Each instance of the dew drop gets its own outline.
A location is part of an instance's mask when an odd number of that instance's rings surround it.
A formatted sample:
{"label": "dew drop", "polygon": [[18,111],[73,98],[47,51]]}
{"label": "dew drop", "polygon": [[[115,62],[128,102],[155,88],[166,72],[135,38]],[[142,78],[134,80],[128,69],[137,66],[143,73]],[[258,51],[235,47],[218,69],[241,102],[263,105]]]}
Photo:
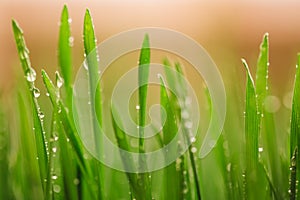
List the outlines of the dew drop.
{"label": "dew drop", "polygon": [[53,153],[56,153],[57,152],[57,148],[55,147],[53,147],[52,150]]}
{"label": "dew drop", "polygon": [[59,88],[61,88],[64,82],[64,81],[60,75],[58,71],[55,72],[56,80],[56,86]]}
{"label": "dew drop", "polygon": [[187,194],[188,193],[188,189],[186,187],[183,191],[183,194]]}
{"label": "dew drop", "polygon": [[75,178],[73,181],[74,185],[79,185],[80,181],[78,178]]}
{"label": "dew drop", "polygon": [[[84,69],[88,71],[88,65],[86,61],[84,61],[83,64]],[[84,54],[85,56],[86,58],[86,54]]]}
{"label": "dew drop", "polygon": [[192,143],[196,142],[196,138],[194,137],[193,136],[190,140],[191,144]]}
{"label": "dew drop", "polygon": [[193,124],[192,123],[191,121],[188,121],[184,123],[185,128],[190,129],[191,129]]}
{"label": "dew drop", "polygon": [[189,113],[185,110],[184,109],[181,113],[181,117],[184,119],[187,119],[189,117]]}
{"label": "dew drop", "polygon": [[258,150],[259,152],[263,152],[263,147],[259,147]]}
{"label": "dew drop", "polygon": [[136,105],[136,110],[139,110],[140,108],[140,106],[138,105]]}
{"label": "dew drop", "polygon": [[39,89],[34,87],[33,90],[33,94],[35,98],[38,98],[40,96],[40,92]]}
{"label": "dew drop", "polygon": [[279,108],[280,110],[281,104],[281,103],[278,97],[270,95],[271,96],[267,96],[264,102],[264,107],[266,111],[270,113],[274,113],[278,112]]}
{"label": "dew drop", "polygon": [[70,18],[68,18],[68,23],[72,23],[72,19]]}
{"label": "dew drop", "polygon": [[59,193],[61,191],[61,187],[58,185],[53,185],[53,190],[55,193]]}
{"label": "dew drop", "polygon": [[231,163],[228,163],[226,167],[227,171],[230,172],[231,170]]}
{"label": "dew drop", "polygon": [[52,178],[54,180],[55,180],[59,177],[56,175],[52,175],[51,179]]}
{"label": "dew drop", "polygon": [[196,153],[197,152],[197,148],[196,147],[192,147],[191,150],[192,153]]}
{"label": "dew drop", "polygon": [[26,73],[26,78],[28,82],[34,82],[36,79],[36,73],[34,69],[30,67],[30,69],[29,67]]}
{"label": "dew drop", "polygon": [[74,37],[72,35],[71,38],[70,36],[68,40],[69,42],[69,46],[72,47],[73,47],[74,43]]}
{"label": "dew drop", "polygon": [[40,112],[39,115],[40,119],[43,119],[44,117],[45,116],[43,112]]}
{"label": "dew drop", "polygon": [[188,96],[185,100],[185,105],[187,106],[191,104],[192,103],[192,99],[189,97]]}
{"label": "dew drop", "polygon": [[49,98],[50,95],[47,91],[46,96],[48,96]]}

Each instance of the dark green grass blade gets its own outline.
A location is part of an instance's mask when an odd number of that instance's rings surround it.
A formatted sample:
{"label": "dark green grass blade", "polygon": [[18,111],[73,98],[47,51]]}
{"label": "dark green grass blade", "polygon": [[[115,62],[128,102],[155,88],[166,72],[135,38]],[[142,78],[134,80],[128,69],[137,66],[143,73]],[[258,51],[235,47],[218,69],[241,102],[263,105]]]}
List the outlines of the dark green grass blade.
{"label": "dark green grass blade", "polygon": [[64,81],[66,94],[66,102],[69,110],[71,109],[72,95],[72,58],[71,45],[70,43],[71,35],[69,17],[67,6],[65,5],[61,14],[60,28],[59,33],[58,56],[60,71],[62,75]]}
{"label": "dark green grass blade", "polygon": [[[164,117],[165,114],[166,116],[166,120],[164,125],[163,123],[163,143],[164,145],[168,145],[176,135],[178,130],[177,127],[178,127],[174,110],[171,106],[172,104],[169,98],[169,96],[164,82],[162,77],[160,76],[161,85],[160,88],[160,103],[163,108],[164,108],[165,112],[162,112],[162,120]],[[164,192],[165,196],[165,199],[181,199],[182,190],[180,186],[178,173],[176,170],[176,164],[177,163],[173,162],[164,169],[165,177],[164,175],[165,181],[165,188]],[[177,149],[173,148],[168,150],[168,155],[166,156],[173,156],[177,154]]]}
{"label": "dark green grass blade", "polygon": [[[295,199],[295,196],[299,196],[299,193],[295,192],[298,190],[299,192],[300,187],[298,183],[296,182],[300,180],[300,160],[298,154],[299,149],[300,145],[300,54],[298,54],[298,58],[296,72],[294,87],[294,93],[293,95],[292,110],[291,125],[290,142],[291,166],[291,181],[290,190],[291,188],[290,195],[291,199]],[[292,181],[295,180],[295,175],[297,179],[297,181]],[[296,173],[292,171],[296,169]],[[294,162],[296,159],[296,163]]]}
{"label": "dark green grass blade", "polygon": [[150,58],[150,53],[149,36],[146,34],[143,42],[141,52],[140,50],[139,64],[138,77],[139,91],[138,89],[139,97],[139,104],[140,108],[138,124],[141,128],[139,130],[139,138],[140,136],[139,143],[139,150],[141,153],[144,152],[144,133],[142,127],[144,127],[146,122],[147,108],[146,109],[147,100],[148,80],[149,76]]}
{"label": "dark green grass blade", "polygon": [[44,189],[45,187],[45,181],[43,180],[47,178],[48,155],[47,141],[45,132],[42,117],[43,119],[43,115],[41,112],[40,107],[37,100],[34,95],[34,87],[35,89],[34,83],[36,75],[35,71],[31,66],[29,58],[29,51],[26,46],[24,38],[22,29],[18,26],[17,22],[13,20],[12,23],[13,30],[19,56],[23,70],[27,80],[28,88],[30,90],[33,107],[33,117],[35,132],[35,136],[36,144],[38,155],[38,160],[39,164],[41,181]]}

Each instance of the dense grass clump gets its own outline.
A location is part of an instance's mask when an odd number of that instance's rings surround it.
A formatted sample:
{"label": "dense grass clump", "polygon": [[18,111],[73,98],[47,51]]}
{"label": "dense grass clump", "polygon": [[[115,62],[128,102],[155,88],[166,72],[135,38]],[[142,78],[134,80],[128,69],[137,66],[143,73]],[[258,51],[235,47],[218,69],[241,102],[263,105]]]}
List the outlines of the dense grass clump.
{"label": "dense grass clump", "polygon": [[[175,138],[179,127],[183,126],[183,140],[191,144],[188,149],[172,163],[162,169],[152,172],[135,173],[118,171],[105,166],[87,151],[76,129],[73,114],[77,112],[72,105],[74,74],[72,63],[72,48],[70,44],[71,35],[68,10],[65,5],[61,15],[58,48],[58,68],[53,83],[44,69],[41,73],[47,96],[52,106],[50,111],[44,112],[42,94],[36,85],[36,79],[40,77],[31,65],[29,51],[26,45],[22,29],[15,20],[11,21],[18,53],[25,79],[12,95],[10,103],[0,97],[0,199],[135,199],[139,200],[168,199],[299,199],[300,162],[298,154],[300,142],[300,69],[297,67],[294,85],[290,124],[283,128],[290,128],[288,133],[278,133],[278,126],[285,126],[275,117],[275,113],[268,112],[265,108],[272,106],[266,99],[271,93],[268,81],[269,55],[269,35],[265,34],[261,44],[256,69],[256,76],[252,75],[245,59],[241,63],[245,68],[246,77],[244,117],[239,112],[240,108],[235,108],[234,102],[229,102],[228,108],[237,119],[227,119],[226,123],[236,125],[231,127],[226,125],[216,145],[210,154],[202,159],[198,158],[196,152],[200,147],[200,138],[190,138],[189,131],[184,125],[191,120],[180,116],[193,108],[180,104],[187,101],[187,87],[176,74],[187,76],[182,65],[178,62],[174,63],[167,59],[163,59],[164,75],[159,75],[160,84],[158,93],[160,104],[163,108],[161,115],[167,115],[165,123],[155,138],[155,144],[162,148]],[[104,109],[102,87],[99,77],[98,68],[99,62],[96,36],[90,11],[87,10],[84,19],[83,31],[84,51],[89,82],[88,88],[90,95],[90,107],[95,109],[91,126],[93,126],[96,152],[103,152],[102,138],[96,132],[98,125],[102,126],[110,118],[115,142],[122,150],[145,153],[152,144],[145,140],[143,128],[138,129],[139,138],[137,147],[132,146],[132,139],[123,129],[121,124],[115,121],[122,121],[119,115],[108,116],[103,114]],[[138,67],[138,82],[142,85],[138,90],[137,126],[144,127],[147,121],[147,106],[149,87],[148,81],[151,59],[151,35],[145,35],[141,45]],[[138,166],[134,166],[131,158],[121,157],[124,168],[143,168],[147,165],[145,157],[139,156]],[[172,85],[180,92],[180,96],[176,96],[168,89],[167,85]],[[207,107],[211,107],[209,91],[205,91]],[[278,134],[290,145],[282,146],[283,142],[278,140]],[[115,105],[110,105],[110,112],[118,114]],[[179,144],[177,149],[170,149],[170,153],[182,150]],[[238,145],[232,138],[240,138]],[[297,66],[300,65],[300,55],[299,53]]]}

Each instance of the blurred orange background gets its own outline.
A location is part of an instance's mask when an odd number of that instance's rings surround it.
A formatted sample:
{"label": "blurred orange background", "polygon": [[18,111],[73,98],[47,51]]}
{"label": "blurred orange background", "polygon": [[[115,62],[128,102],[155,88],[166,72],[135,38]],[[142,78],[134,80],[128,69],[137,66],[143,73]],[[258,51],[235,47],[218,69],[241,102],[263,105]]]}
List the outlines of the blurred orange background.
{"label": "blurred orange background", "polygon": [[0,90],[8,90],[15,85],[16,74],[21,71],[11,27],[11,18],[16,19],[24,31],[26,42],[30,50],[32,65],[38,70],[42,68],[51,69],[57,69],[57,46],[60,15],[64,4],[68,5],[70,17],[72,18],[72,33],[75,39],[73,51],[74,55],[74,67],[78,68],[83,60],[82,34],[84,13],[86,8],[90,9],[93,17],[97,36],[99,42],[117,33],[134,28],[151,26],[169,28],[183,33],[198,41],[208,52],[216,63],[225,78],[240,76],[244,77],[244,70],[240,61],[241,56],[248,60],[254,74],[256,60],[258,55],[260,42],[265,32],[270,33],[270,79],[275,93],[284,93],[291,89],[294,76],[297,52],[300,52],[300,2],[294,1],[232,1],[172,1],[144,0],[82,1],[69,1],[47,0],[42,1],[14,0],[1,0],[0,5]]}

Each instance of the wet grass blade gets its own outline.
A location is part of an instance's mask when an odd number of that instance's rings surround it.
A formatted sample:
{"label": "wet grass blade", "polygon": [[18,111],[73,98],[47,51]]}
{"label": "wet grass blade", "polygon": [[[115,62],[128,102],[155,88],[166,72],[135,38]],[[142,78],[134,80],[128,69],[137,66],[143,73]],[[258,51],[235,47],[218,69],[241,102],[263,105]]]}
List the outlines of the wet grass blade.
{"label": "wet grass blade", "polygon": [[[145,151],[144,140],[144,132],[143,127],[144,127],[146,123],[147,107],[147,102],[148,80],[149,76],[150,58],[150,51],[149,36],[146,34],[143,41],[142,47],[140,52],[138,72],[138,86],[139,84],[138,95],[139,99],[138,100],[140,109],[139,110],[138,116],[139,116],[138,120],[139,132],[139,153],[144,153]],[[137,178],[141,183],[140,188],[138,189],[142,190],[145,195],[144,199],[152,199],[150,178],[149,177],[149,173],[140,173]],[[145,169],[146,165],[145,157],[141,155],[139,158],[139,167],[143,169]]]}
{"label": "wet grass blade", "polygon": [[241,59],[246,70],[247,75],[246,88],[246,97],[245,120],[245,127],[246,155],[245,160],[246,158],[246,166],[245,189],[246,195],[245,193],[247,199],[253,199],[255,196],[253,189],[256,183],[256,177],[257,179],[256,171],[258,168],[258,140],[259,128],[258,121],[257,106],[256,93],[254,83],[248,66],[245,60]]}
{"label": "wet grass blade", "polygon": [[60,118],[64,126],[66,133],[67,136],[70,140],[80,164],[81,168],[85,171],[85,163],[83,155],[83,151],[82,146],[83,146],[79,140],[79,137],[76,132],[74,126],[71,122],[68,116],[67,110],[66,109],[59,98],[58,91],[55,87],[54,85],[45,71],[42,71],[42,75],[44,83],[49,94],[49,96],[53,105],[58,107],[59,108]]}
{"label": "wet grass blade", "polygon": [[58,107],[54,107],[53,114],[51,131],[49,147],[50,148],[49,155],[49,162],[47,182],[46,191],[46,197],[44,197],[48,200],[55,199],[65,199],[65,190],[63,182],[64,180],[64,174],[62,174],[61,163],[61,158],[60,154],[61,148],[59,145],[59,139],[58,135],[59,131]]}
{"label": "wet grass blade", "polygon": [[[269,95],[268,77],[269,59],[269,36],[267,32],[263,38],[262,42],[260,46],[260,52],[257,63],[256,80],[257,107],[258,109],[258,122],[260,126],[260,130],[261,134],[262,142],[265,151],[267,155],[266,160],[262,161],[270,173],[270,178],[267,172],[266,175],[269,179],[273,181],[268,183],[270,183],[270,187],[274,193],[275,196],[278,196],[278,191],[281,190],[280,194],[281,193],[285,192],[287,189],[282,178],[281,163],[280,157],[275,155],[279,155],[278,147],[274,117],[273,113],[269,113],[264,111],[266,97]],[[281,198],[285,198],[282,195]]]}
{"label": "wet grass blade", "polygon": [[80,169],[85,178],[86,184],[91,184],[87,189],[86,193],[83,195],[87,194],[86,198],[95,198],[99,193],[94,182],[93,182],[95,177],[93,171],[95,164],[96,166],[97,161],[93,160],[86,160],[84,155],[87,155],[84,150],[82,142],[76,130],[75,126],[69,116],[67,109],[62,102],[60,98],[58,89],[54,85],[44,70],[42,70],[42,75],[44,83],[49,94],[49,96],[53,105],[58,108],[58,117],[62,124],[66,138],[68,138],[78,162]]}
{"label": "wet grass blade", "polygon": [[268,33],[266,33],[263,38],[263,40],[260,47],[260,54],[257,63],[256,79],[256,83],[257,103],[258,110],[261,114],[262,113],[264,101],[267,94],[268,88],[268,76],[269,56],[269,42]]}
{"label": "wet grass blade", "polygon": [[19,26],[16,21],[13,20],[12,23],[13,30],[16,43],[20,61],[27,81],[28,88],[31,94],[30,96],[31,98],[33,110],[33,117],[35,137],[38,156],[38,160],[40,172],[40,176],[43,187],[45,190],[45,181],[44,181],[47,177],[48,155],[48,151],[47,140],[43,123],[44,114],[41,112],[39,104],[34,94],[38,91],[35,87],[34,82],[36,78],[36,73],[32,67],[30,62],[29,55],[29,51],[26,46],[22,30]]}
{"label": "wet grass blade", "polygon": [[256,169],[258,162],[258,134],[259,130],[258,126],[257,104],[256,99],[256,94],[253,80],[248,66],[245,60],[243,59],[242,61],[244,66],[246,69],[247,76],[246,91],[246,100],[245,119],[245,123],[246,145],[246,157],[247,163],[246,165],[247,171],[252,171]]}
{"label": "wet grass blade", "polygon": [[[87,8],[84,19],[83,38],[84,46],[84,50],[86,57],[86,61],[85,66],[86,64],[88,70],[89,84],[90,98],[92,115],[92,119],[94,134],[96,151],[99,155],[103,152],[102,148],[101,133],[97,133],[97,126],[102,127],[102,104],[101,93],[100,76],[98,48],[97,47],[97,40],[95,34],[93,22],[91,15],[89,10]],[[103,195],[101,191],[103,191],[103,184],[101,183],[102,179],[101,177],[104,177],[104,173],[101,164],[99,164],[94,167],[93,171],[99,178],[99,187],[100,195]]]}
{"label": "wet grass blade", "polygon": [[[296,182],[300,180],[300,160],[298,154],[299,149],[300,145],[300,54],[298,54],[298,58],[296,72],[294,87],[294,90],[292,106],[291,127],[290,140],[291,168],[291,173],[290,194],[290,198],[293,199],[298,195],[297,191],[299,191],[300,187],[298,183]],[[296,176],[296,180],[295,182],[295,178]]]}
{"label": "wet grass blade", "polygon": [[63,8],[61,15],[60,27],[59,34],[58,55],[58,56],[60,71],[62,75],[64,81],[64,85],[66,93],[66,101],[69,111],[72,107],[71,103],[72,101],[72,55],[71,46],[72,40],[70,26],[70,20],[67,7],[66,4]]}
{"label": "wet grass blade", "polygon": [[[139,95],[139,104],[140,108],[138,124],[140,127],[144,127],[146,122],[147,106],[146,107],[147,101],[148,80],[149,76],[150,58],[150,53],[149,36],[146,34],[143,41],[142,48],[140,52],[139,62],[138,79],[139,91],[138,89]],[[140,128],[139,131],[139,150],[142,154],[145,150],[144,143],[144,133],[142,128]]]}
{"label": "wet grass blade", "polygon": [[101,97],[99,77],[99,59],[98,54],[97,43],[95,35],[94,27],[91,15],[89,10],[87,9],[85,14],[84,21],[83,40],[84,38],[84,49],[86,57],[86,63],[88,71],[89,81],[90,98],[92,114],[92,117],[94,129],[95,145],[99,154],[101,151],[101,144],[100,133],[97,133],[97,126],[96,122],[99,122],[99,125],[102,126],[102,116]]}
{"label": "wet grass blade", "polygon": [[[127,135],[124,132],[121,127],[120,128],[116,122],[116,121],[121,122],[121,119],[116,110],[113,104],[111,107],[111,113],[112,123],[115,135],[118,145],[120,149],[120,154],[123,164],[125,171],[128,171],[136,168],[137,167],[133,165],[133,159],[129,153],[129,157],[125,157],[122,150],[130,152],[130,145],[128,141]],[[136,197],[138,199],[143,199],[144,194],[143,191],[141,191],[137,181],[137,174],[133,173],[126,172],[126,175],[129,181],[132,193],[134,193],[132,195]],[[113,116],[112,113],[116,113]]]}
{"label": "wet grass blade", "polygon": [[[171,102],[163,79],[162,76],[159,76],[161,84],[160,89],[160,103],[164,110],[161,115],[162,115],[161,119],[166,119],[165,124],[161,124],[163,125],[163,142],[164,146],[168,145],[173,139],[175,139],[178,129],[176,117],[174,111],[174,109],[170,106],[174,105]],[[174,162],[170,164],[164,169],[164,171],[165,177],[164,175],[165,187],[164,193],[165,195],[165,199],[181,199],[182,190],[180,186],[178,173],[176,170],[176,163]],[[168,154],[167,156],[171,157],[176,155],[177,153],[177,148],[172,147],[168,150]],[[165,159],[168,160],[168,158]]]}

